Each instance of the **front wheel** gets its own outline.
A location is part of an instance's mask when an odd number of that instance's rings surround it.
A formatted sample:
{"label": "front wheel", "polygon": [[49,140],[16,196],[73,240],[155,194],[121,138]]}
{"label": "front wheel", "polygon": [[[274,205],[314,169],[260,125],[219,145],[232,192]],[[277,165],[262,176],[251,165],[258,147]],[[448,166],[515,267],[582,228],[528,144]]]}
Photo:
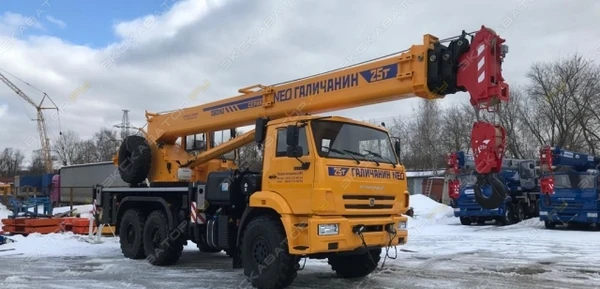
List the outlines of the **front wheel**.
{"label": "front wheel", "polygon": [[251,221],[247,226],[242,237],[242,246],[241,250],[244,273],[248,278],[250,283],[255,287],[261,289],[269,289],[284,288],[290,285],[297,276],[298,264],[299,258],[289,254],[288,245],[285,231],[280,221],[276,217],[266,216],[260,216]]}
{"label": "front wheel", "polygon": [[372,273],[377,267],[380,260],[381,248],[369,250],[365,253],[357,255],[349,255],[333,256],[328,258],[328,262],[333,270],[337,273],[337,275],[343,278],[358,278],[366,276]]}
{"label": "front wheel", "polygon": [[144,251],[143,242],[143,233],[145,221],[145,218],[143,213],[136,209],[128,209],[121,218],[119,229],[119,236],[121,251],[126,258],[135,259],[141,259],[146,256]]}
{"label": "front wheel", "polygon": [[466,217],[460,217],[460,222],[461,224],[466,226],[471,225],[472,222],[470,218]]}

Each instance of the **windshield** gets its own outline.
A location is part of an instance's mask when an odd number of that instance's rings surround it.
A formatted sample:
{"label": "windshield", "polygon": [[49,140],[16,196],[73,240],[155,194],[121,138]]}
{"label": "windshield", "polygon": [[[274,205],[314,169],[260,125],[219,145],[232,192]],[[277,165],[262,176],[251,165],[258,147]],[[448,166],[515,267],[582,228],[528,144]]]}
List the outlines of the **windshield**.
{"label": "windshield", "polygon": [[318,154],[322,157],[331,158],[348,159],[352,160],[357,159],[361,161],[370,161],[396,164],[397,160],[390,140],[388,134],[384,131],[364,126],[342,122],[318,120],[312,122],[312,129]]}
{"label": "windshield", "polygon": [[555,189],[592,189],[596,187],[597,178],[597,174],[569,172],[571,173],[554,173],[554,185]]}

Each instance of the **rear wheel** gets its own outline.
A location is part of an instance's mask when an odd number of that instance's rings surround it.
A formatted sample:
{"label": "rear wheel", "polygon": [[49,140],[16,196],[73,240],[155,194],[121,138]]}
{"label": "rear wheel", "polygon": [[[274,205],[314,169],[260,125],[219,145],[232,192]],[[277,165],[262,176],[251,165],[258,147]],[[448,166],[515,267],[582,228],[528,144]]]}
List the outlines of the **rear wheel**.
{"label": "rear wheel", "polygon": [[145,220],[144,216],[138,209],[129,209],[122,215],[119,231],[119,235],[121,250],[124,256],[131,259],[141,259],[146,256],[144,251],[143,242],[143,232]]}
{"label": "rear wheel", "polygon": [[518,202],[516,205],[515,210],[515,214],[516,218],[515,219],[515,223],[521,222],[521,221],[525,220],[525,212],[524,203],[522,202]]}
{"label": "rear wheel", "polygon": [[510,225],[514,223],[514,212],[512,204],[506,204],[506,207],[504,216],[498,218],[497,221],[498,224],[503,226],[508,225]]}
{"label": "rear wheel", "polygon": [[147,259],[150,264],[160,266],[170,265],[176,263],[179,259],[183,250],[183,246],[184,242],[182,237],[183,233],[174,234],[170,234],[167,217],[162,210],[156,210],[149,215],[146,221],[143,238],[144,244],[144,250],[147,256]]}
{"label": "rear wheel", "polygon": [[242,264],[244,269],[244,273],[248,278],[250,283],[255,287],[261,289],[269,289],[284,288],[290,285],[297,276],[298,264],[299,258],[289,254],[287,241],[285,231],[281,223],[276,217],[268,216],[260,216],[250,222],[247,226],[242,237]]}
{"label": "rear wheel", "polygon": [[337,273],[337,275],[343,278],[358,278],[366,276],[372,273],[376,269],[381,257],[381,248],[370,250],[363,254],[355,255],[349,255],[333,256],[328,258],[328,262],[333,270]]}

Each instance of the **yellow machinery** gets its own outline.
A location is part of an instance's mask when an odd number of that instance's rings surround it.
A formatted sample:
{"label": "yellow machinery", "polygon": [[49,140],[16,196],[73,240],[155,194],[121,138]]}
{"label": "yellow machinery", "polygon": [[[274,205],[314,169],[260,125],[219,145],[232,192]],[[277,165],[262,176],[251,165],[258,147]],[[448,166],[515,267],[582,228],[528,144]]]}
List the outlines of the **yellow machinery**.
{"label": "yellow machinery", "polygon": [[[233,259],[234,268],[243,268],[251,284],[258,288],[283,288],[293,283],[301,258],[327,258],[334,271],[346,278],[366,276],[376,269],[383,249],[407,242],[406,213],[409,203],[405,170],[399,160],[399,142],[392,139],[384,128],[341,117],[312,116],[314,114],[415,97],[434,100],[463,90],[471,94],[471,103],[479,109],[493,110],[499,102],[508,100],[508,88],[501,74],[501,66],[506,50],[502,39],[487,27],[443,41],[431,35],[425,35],[421,44],[392,56],[294,81],[270,86],[255,85],[239,90],[240,95],[194,107],[179,109],[164,113],[146,113],[148,125],[143,136],[130,136],[124,140],[115,161],[122,179],[130,184],[131,188],[95,188],[95,198],[100,222],[116,224],[124,256],[134,259],[146,257],[154,265],[170,265],[178,260],[185,242],[190,239],[204,252],[226,251]],[[505,133],[501,126],[478,121],[473,127],[473,145],[479,173],[489,178],[500,167],[504,151]],[[255,141],[263,154],[263,170],[254,172],[235,165],[236,150]],[[235,135],[235,128],[255,124],[255,129],[241,135]],[[224,134],[229,140],[222,142]]]}

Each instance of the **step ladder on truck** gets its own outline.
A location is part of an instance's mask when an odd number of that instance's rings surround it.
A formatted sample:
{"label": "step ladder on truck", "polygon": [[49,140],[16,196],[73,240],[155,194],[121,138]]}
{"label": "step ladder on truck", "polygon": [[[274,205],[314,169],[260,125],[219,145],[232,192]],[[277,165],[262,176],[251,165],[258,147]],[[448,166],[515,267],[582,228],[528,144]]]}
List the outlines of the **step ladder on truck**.
{"label": "step ladder on truck", "polygon": [[[98,218],[101,223],[116,225],[123,253],[127,258],[148,260],[152,265],[170,265],[177,262],[187,241],[192,241],[204,252],[225,252],[232,257],[232,267],[241,268],[252,286],[263,289],[286,288],[296,278],[301,258],[327,259],[333,271],[345,278],[364,277],[377,269],[383,249],[407,243],[406,213],[410,206],[404,167],[399,160],[400,140],[392,138],[386,128],[341,117],[311,115],[414,97],[437,99],[462,91],[469,92],[472,105],[479,110],[497,108],[500,102],[509,100],[508,87],[500,73],[507,48],[500,37],[492,30],[482,26],[480,30],[444,40],[428,35],[423,36],[423,42],[395,55],[288,82],[267,86],[259,84],[240,89],[237,96],[201,105],[163,113],[146,113],[148,125],[141,136],[129,136],[123,142],[114,160],[122,179],[129,184],[129,188],[95,188]],[[479,165],[478,172],[491,178],[503,158],[506,134],[503,126],[478,120],[473,126],[472,142],[479,152],[475,158]],[[263,152],[262,170],[254,172],[237,165],[238,149],[254,142]],[[214,146],[216,134],[229,133],[230,140]],[[255,129],[236,136],[236,128],[255,124]],[[497,135],[492,141],[487,141],[487,135]]]}
{"label": "step ladder on truck", "polygon": [[589,154],[570,151],[557,147],[545,146],[540,149],[540,170],[542,174],[540,181],[542,194],[540,201],[540,220],[544,222],[546,228],[553,229],[558,225],[578,225],[600,227],[600,219],[598,215],[600,211],[600,199],[599,174],[600,158]]}
{"label": "step ladder on truck", "polygon": [[[501,170],[498,174],[497,183],[490,183],[475,171],[475,164],[473,155],[458,151],[450,154],[448,160],[449,168],[448,172],[449,182],[448,189],[450,200],[450,206],[454,208],[454,216],[459,218],[462,225],[469,225],[476,223],[481,225],[489,221],[495,221],[499,225],[509,225],[530,218],[538,216],[538,203],[539,195],[538,178],[535,172],[535,160],[503,158]],[[503,201],[498,205],[480,205],[477,199],[482,195],[488,198],[495,198]]]}

